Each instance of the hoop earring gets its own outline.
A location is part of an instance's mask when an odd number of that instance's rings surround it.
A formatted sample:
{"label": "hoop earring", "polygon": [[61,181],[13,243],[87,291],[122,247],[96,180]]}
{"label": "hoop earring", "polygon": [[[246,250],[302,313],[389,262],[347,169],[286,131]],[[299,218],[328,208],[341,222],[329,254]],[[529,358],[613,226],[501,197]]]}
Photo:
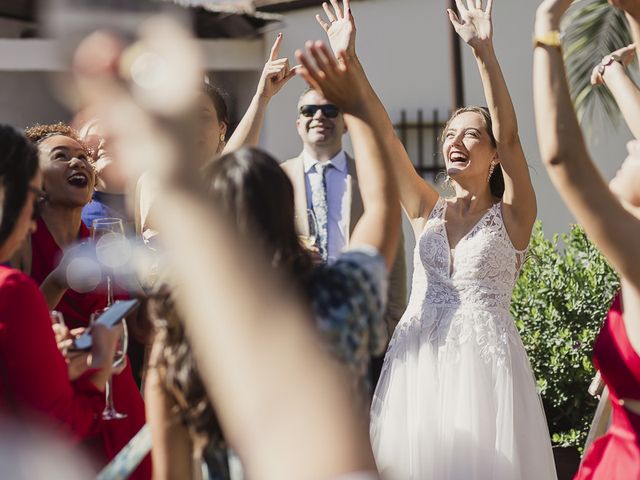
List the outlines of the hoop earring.
{"label": "hoop earring", "polygon": [[489,172],[487,180],[487,183],[489,183],[491,179],[493,173],[497,165],[497,163],[492,161],[490,165]]}

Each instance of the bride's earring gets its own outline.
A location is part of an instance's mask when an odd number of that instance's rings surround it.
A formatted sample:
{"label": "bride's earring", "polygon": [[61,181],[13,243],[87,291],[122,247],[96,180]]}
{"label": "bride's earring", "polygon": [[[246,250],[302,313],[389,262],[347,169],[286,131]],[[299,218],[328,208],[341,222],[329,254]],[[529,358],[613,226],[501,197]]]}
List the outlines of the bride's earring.
{"label": "bride's earring", "polygon": [[487,179],[487,183],[489,183],[493,173],[497,165],[497,163],[492,161],[490,165],[488,177]]}

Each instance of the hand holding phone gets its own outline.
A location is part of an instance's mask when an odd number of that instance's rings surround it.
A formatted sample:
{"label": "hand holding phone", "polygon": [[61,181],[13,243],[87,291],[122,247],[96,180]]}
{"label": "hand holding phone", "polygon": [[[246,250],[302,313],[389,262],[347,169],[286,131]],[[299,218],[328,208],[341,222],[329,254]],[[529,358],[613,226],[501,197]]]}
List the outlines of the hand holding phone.
{"label": "hand holding phone", "polygon": [[[117,301],[101,314],[96,321],[96,324],[111,328],[115,326],[134,310],[140,303],[138,299],[130,299],[132,300],[121,301]],[[77,350],[89,350],[92,346],[91,328],[75,339],[73,348]]]}

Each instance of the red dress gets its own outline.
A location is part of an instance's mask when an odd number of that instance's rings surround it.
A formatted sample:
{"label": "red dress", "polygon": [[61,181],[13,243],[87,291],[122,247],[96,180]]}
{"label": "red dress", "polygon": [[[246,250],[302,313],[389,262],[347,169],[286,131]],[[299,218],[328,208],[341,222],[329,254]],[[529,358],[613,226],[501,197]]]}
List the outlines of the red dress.
{"label": "red dress", "polygon": [[[120,374],[113,377],[114,403],[117,411],[127,414],[127,419],[102,422],[101,438],[97,439],[104,447],[105,456],[100,460],[105,463],[118,453],[139,430],[145,423],[144,403],[133,376],[130,364],[128,361],[125,370]],[[63,313],[68,328],[87,327],[91,313],[106,307],[106,293],[101,290],[87,293],[79,293],[69,289],[55,309]],[[40,285],[57,265],[62,253],[43,220],[39,218],[36,232],[31,236],[32,254],[31,276]],[[151,478],[151,462],[149,454],[130,478],[138,480]],[[81,223],[78,240],[90,238],[90,231]]]}
{"label": "red dress", "polygon": [[640,479],[640,416],[630,411],[620,404],[620,399],[640,400],[640,357],[633,348],[627,336],[622,313],[621,298],[619,295],[615,300],[594,346],[594,363],[601,373],[603,379],[608,387],[612,406],[612,422],[606,434],[596,440],[589,449],[574,480],[627,480]]}
{"label": "red dress", "polygon": [[66,363],[57,347],[46,302],[37,285],[27,276],[17,270],[0,265],[0,370],[0,410],[10,412],[13,403],[22,415],[47,423],[78,441],[97,435],[101,427],[100,414],[104,407],[104,393],[100,391],[90,382],[89,377],[96,370],[90,370],[74,382],[70,382]]}

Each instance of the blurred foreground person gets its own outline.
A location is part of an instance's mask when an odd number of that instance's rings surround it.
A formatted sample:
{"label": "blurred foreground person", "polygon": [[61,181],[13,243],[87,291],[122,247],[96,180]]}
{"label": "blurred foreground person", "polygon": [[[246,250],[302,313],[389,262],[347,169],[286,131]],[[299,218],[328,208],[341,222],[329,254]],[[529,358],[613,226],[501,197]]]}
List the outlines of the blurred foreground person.
{"label": "blurred foreground person", "polygon": [[[148,418],[152,428],[153,438],[154,479],[175,478],[183,474],[187,479],[199,474],[202,461],[206,467],[206,475],[212,479],[228,479],[230,475],[228,461],[228,447],[206,393],[184,328],[175,309],[170,289],[160,285],[152,303],[157,334],[153,345],[145,388]],[[259,135],[259,128],[248,124],[246,118],[253,116],[263,117],[264,109],[270,100],[296,73],[289,68],[287,59],[277,59],[281,35],[274,45],[269,59],[266,63],[254,97],[245,116],[224,149],[234,151],[245,143],[254,143]],[[268,198],[280,192],[279,185],[271,183],[268,176],[263,178],[263,185],[270,188],[254,192],[253,198],[262,206]],[[212,166],[218,165],[219,159],[209,161],[203,172],[207,186]],[[286,212],[271,212],[265,223],[278,216],[286,217]],[[220,206],[222,199],[212,198],[213,203]],[[297,246],[295,233],[292,237]]]}
{"label": "blurred foreground person", "polygon": [[[572,104],[566,77],[559,32],[562,17],[571,4],[571,0],[547,0],[538,7],[535,26],[536,44],[534,59],[534,103],[541,156],[551,180],[566,204],[592,240],[621,277],[621,294],[615,299],[594,346],[594,362],[609,390],[612,412],[612,422],[606,434],[594,442],[586,453],[576,478],[580,480],[616,480],[640,478],[640,353],[640,206],[640,145],[637,141],[628,145],[629,155],[612,181],[607,185],[590,156]],[[629,0],[613,3],[640,7],[640,2]]]}
{"label": "blurred foreground person", "polygon": [[[113,121],[121,160],[151,165],[151,154],[141,159],[137,145],[147,145],[150,153],[157,142],[173,147],[164,151],[164,169],[159,176],[163,188],[154,222],[173,256],[172,281],[178,314],[184,319],[186,335],[192,345],[199,370],[229,443],[239,452],[251,478],[290,479],[377,478],[365,422],[354,404],[346,382],[317,341],[309,311],[304,308],[285,268],[273,271],[273,257],[263,258],[275,245],[243,235],[243,225],[228,224],[228,213],[219,209],[198,192],[198,168],[193,165],[195,140],[191,129],[171,127],[194,119],[186,114],[189,101],[169,112],[162,98],[142,109],[106,72],[90,71],[76,64],[85,95],[105,110],[109,119],[128,118],[128,129]],[[385,145],[378,140],[381,135],[378,120],[354,91],[358,89],[348,66],[329,60],[323,63],[327,49],[309,51],[326,74],[320,76],[307,58],[303,75],[329,98],[343,105],[353,137],[358,138],[356,154],[368,160],[369,180],[364,196],[371,200],[353,236],[360,237],[362,250],[348,253],[344,258],[370,258],[360,266],[363,273],[370,271],[367,265],[391,265],[397,244],[399,216],[396,187],[389,167],[390,157]],[[183,55],[173,58],[167,53],[166,62],[182,62],[181,74],[191,74],[184,64],[194,46],[187,38],[172,34],[173,28],[162,22],[153,31],[154,38],[169,38]],[[86,40],[81,50],[120,53],[111,37],[97,34]],[[196,72],[197,58],[191,68]]]}
{"label": "blurred foreground person", "polygon": [[[371,355],[384,349],[387,337],[383,314],[386,296],[387,268],[392,265],[399,234],[399,206],[393,180],[383,180],[380,175],[389,168],[383,149],[355,122],[353,137],[354,148],[367,159],[367,168],[360,166],[358,173],[367,186],[362,192],[363,214],[354,227],[353,246],[337,256],[330,265],[314,266],[310,255],[299,240],[295,225],[293,186],[276,160],[256,149],[241,149],[223,156],[205,167],[205,179],[212,202],[230,221],[241,238],[267,257],[273,268],[294,282],[294,291],[309,303],[318,329],[328,349],[352,377],[354,400],[364,413],[367,409],[371,391],[368,372]],[[218,442],[215,464],[219,473],[227,451],[220,439],[211,407],[202,401],[203,389],[185,336],[175,315],[165,315],[167,325],[161,329],[157,348],[159,373],[164,380],[165,399],[161,400],[148,390],[146,395],[150,421],[172,418],[169,414],[171,410],[179,411],[184,424],[197,434],[189,436],[189,443],[195,447]],[[168,467],[188,464],[188,460],[176,461],[177,452],[191,450],[177,445],[187,438],[174,423],[165,421],[163,430],[156,429],[157,436],[154,440],[154,462],[164,457]],[[335,78],[341,95],[350,88],[352,78]],[[154,406],[168,408],[164,415],[157,415]],[[370,129],[380,132],[379,126],[369,117]],[[202,425],[209,425],[209,439],[197,441],[208,432]],[[349,104],[345,97],[337,97],[340,106]],[[354,124],[354,119],[347,115],[346,124]],[[394,202],[398,208],[398,212],[392,212]],[[362,116],[370,113],[364,108]]]}

